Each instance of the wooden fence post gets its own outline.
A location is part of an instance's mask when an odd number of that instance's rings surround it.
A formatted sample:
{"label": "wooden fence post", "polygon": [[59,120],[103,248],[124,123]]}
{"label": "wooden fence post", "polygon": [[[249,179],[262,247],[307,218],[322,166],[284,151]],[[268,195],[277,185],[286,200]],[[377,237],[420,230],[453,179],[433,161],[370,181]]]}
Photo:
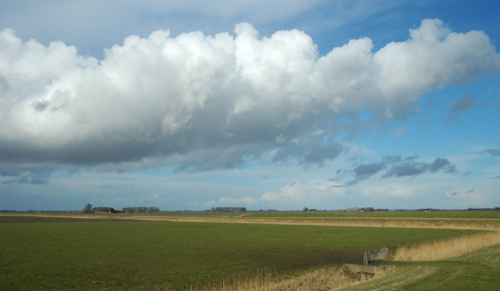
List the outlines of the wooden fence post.
{"label": "wooden fence post", "polygon": [[367,266],[369,263],[380,260],[384,260],[388,259],[389,255],[389,249],[386,247],[384,247],[380,249],[376,249],[365,251],[363,253],[363,265]]}

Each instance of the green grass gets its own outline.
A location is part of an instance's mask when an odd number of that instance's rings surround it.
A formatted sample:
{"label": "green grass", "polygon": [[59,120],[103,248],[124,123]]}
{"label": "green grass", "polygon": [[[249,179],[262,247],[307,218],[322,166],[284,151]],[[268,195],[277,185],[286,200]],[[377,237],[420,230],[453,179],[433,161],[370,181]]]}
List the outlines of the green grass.
{"label": "green grass", "polygon": [[266,268],[275,269],[282,273],[299,271],[315,266],[349,263],[361,263],[363,250],[386,246],[393,247],[399,244],[410,244],[476,233],[471,230],[413,229],[275,225],[136,221],[118,222],[90,220],[84,223],[67,222],[51,223],[0,223],[0,290],[42,290],[137,289],[147,285],[170,283],[173,287],[180,287],[194,280],[205,281],[243,272],[261,270]]}
{"label": "green grass", "polygon": [[[67,217],[59,217],[55,216],[53,217],[31,216],[21,216],[17,215],[10,216],[0,215],[0,224],[3,223],[36,223],[59,222],[88,222],[88,220],[86,219]],[[125,220],[109,218],[105,218],[101,219],[97,218],[98,219],[92,219],[92,221],[108,221],[106,222],[115,221],[120,221],[127,222],[130,220]]]}
{"label": "green grass", "polygon": [[500,211],[440,211],[428,212],[406,211],[378,211],[376,212],[359,212],[355,213],[341,212],[286,212],[264,213],[254,213],[244,218],[380,218],[403,219],[415,218],[420,219],[426,218],[437,219],[500,219]]}
{"label": "green grass", "polygon": [[380,278],[352,287],[341,290],[354,290],[358,291],[371,290],[394,290],[394,291],[432,290],[499,290],[500,282],[500,245],[495,245],[471,253],[446,260],[431,262],[386,262],[389,264],[398,266],[398,271]]}

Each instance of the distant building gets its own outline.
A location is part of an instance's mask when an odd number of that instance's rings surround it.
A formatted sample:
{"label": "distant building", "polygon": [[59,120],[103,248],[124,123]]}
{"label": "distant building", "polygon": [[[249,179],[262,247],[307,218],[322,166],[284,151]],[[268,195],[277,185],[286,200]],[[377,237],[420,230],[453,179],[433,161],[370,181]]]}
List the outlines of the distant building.
{"label": "distant building", "polygon": [[360,210],[360,209],[356,207],[351,207],[353,208],[349,208],[345,211],[348,212],[359,212]]}
{"label": "distant building", "polygon": [[124,213],[124,211],[118,210],[112,207],[94,207],[93,209],[94,213]]}

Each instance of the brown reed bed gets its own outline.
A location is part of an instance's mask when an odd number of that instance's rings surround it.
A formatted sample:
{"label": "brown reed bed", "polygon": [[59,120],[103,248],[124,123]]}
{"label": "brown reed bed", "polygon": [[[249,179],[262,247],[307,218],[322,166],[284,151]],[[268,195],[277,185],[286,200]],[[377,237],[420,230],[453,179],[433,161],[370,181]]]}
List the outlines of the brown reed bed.
{"label": "brown reed bed", "polygon": [[[303,274],[289,278],[282,278],[275,272],[268,271],[255,274],[246,273],[235,276],[231,276],[203,284],[199,284],[195,282],[182,288],[181,290],[198,291],[287,291],[292,290],[323,291],[347,287],[356,285],[371,279],[380,277],[395,271],[396,267],[389,267],[373,276],[368,276],[365,274],[360,274],[352,271],[348,265],[344,265],[340,267],[331,267],[305,272]],[[159,286],[146,286],[142,291],[179,291],[179,289],[173,289],[165,285]]]}
{"label": "brown reed bed", "polygon": [[413,246],[403,246],[399,247],[394,255],[393,254],[392,260],[397,261],[433,261],[446,259],[468,253],[478,249],[490,246],[500,243],[500,232],[489,232],[480,234],[466,236],[429,243]]}

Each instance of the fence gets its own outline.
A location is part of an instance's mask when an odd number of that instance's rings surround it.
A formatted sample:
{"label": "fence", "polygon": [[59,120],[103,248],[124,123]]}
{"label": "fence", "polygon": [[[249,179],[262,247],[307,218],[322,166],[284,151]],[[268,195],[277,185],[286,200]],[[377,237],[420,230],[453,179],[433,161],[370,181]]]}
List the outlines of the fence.
{"label": "fence", "polygon": [[363,259],[363,265],[367,266],[370,263],[379,260],[384,260],[388,258],[389,254],[389,250],[387,247],[383,247],[383,248],[365,251],[364,250]]}

